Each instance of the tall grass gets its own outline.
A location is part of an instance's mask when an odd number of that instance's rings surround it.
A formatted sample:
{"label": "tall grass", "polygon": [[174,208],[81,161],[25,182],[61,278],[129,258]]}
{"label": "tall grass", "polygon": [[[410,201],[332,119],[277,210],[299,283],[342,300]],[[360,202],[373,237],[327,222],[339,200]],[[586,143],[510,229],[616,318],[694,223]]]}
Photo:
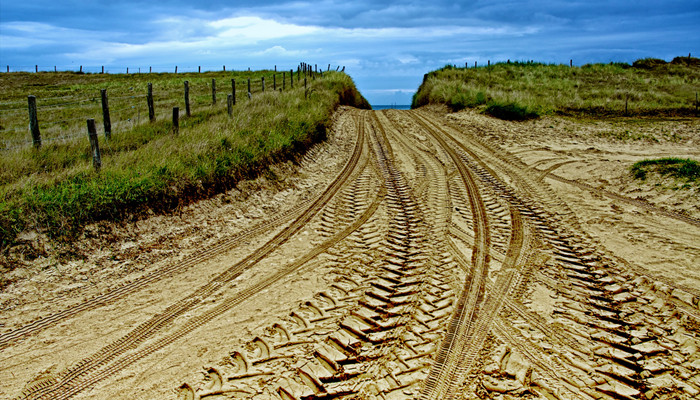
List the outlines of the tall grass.
{"label": "tall grass", "polygon": [[230,188],[243,178],[252,177],[265,170],[270,163],[297,158],[313,143],[324,139],[334,111],[340,104],[369,108],[369,104],[357,91],[351,79],[343,73],[327,72],[322,79],[310,80],[306,100],[303,85],[295,84],[295,89],[282,92],[270,90],[254,94],[251,100],[240,98],[230,118],[224,106],[199,107],[189,118],[181,117],[179,134],[175,136],[167,120],[139,125],[128,131],[115,133],[108,142],[101,136],[102,170],[96,173],[92,167],[88,140],[49,143],[37,150],[32,148],[3,152],[0,159],[0,238],[3,247],[13,242],[22,230],[37,229],[55,237],[69,238],[79,233],[86,223],[104,219],[118,219],[127,214],[140,214],[151,208],[158,211],[173,209],[179,205]]}
{"label": "tall grass", "polygon": [[[156,117],[161,120],[170,120],[172,107],[177,106],[184,111],[184,81],[189,81],[191,109],[212,109],[211,81],[215,78],[217,91],[217,104],[219,108],[225,107],[227,94],[231,92],[231,79],[236,79],[237,101],[247,100],[247,80],[251,79],[251,90],[254,95],[262,90],[261,78],[266,77],[267,90],[272,89],[273,70],[192,73],[118,74],[83,74],[71,72],[9,73],[0,74],[0,136],[0,149],[28,144],[31,139],[27,131],[28,120],[27,95],[33,95],[37,97],[38,115],[42,138],[45,142],[62,141],[65,136],[73,137],[85,133],[85,119],[93,118],[97,121],[103,120],[99,89],[107,89],[113,131],[117,132],[131,129],[137,125],[148,121],[148,111],[146,97],[148,83],[152,83]],[[278,87],[282,85],[282,72],[277,72]],[[286,87],[289,88],[289,73],[286,71]],[[103,124],[97,124],[99,134]]]}
{"label": "tall grass", "polygon": [[[469,68],[456,68],[449,66],[429,73],[415,95],[412,104],[414,108],[429,104],[445,104],[455,110],[471,107],[482,107],[494,115],[500,112],[505,118],[524,119],[546,114],[605,116],[632,115],[694,115],[696,94],[700,89],[700,66],[695,58],[681,57],[681,61],[669,63],[650,60],[640,60],[632,66],[624,63],[604,64],[589,64],[579,67],[523,62],[493,64],[489,67]],[[509,109],[514,112],[502,112]]]}

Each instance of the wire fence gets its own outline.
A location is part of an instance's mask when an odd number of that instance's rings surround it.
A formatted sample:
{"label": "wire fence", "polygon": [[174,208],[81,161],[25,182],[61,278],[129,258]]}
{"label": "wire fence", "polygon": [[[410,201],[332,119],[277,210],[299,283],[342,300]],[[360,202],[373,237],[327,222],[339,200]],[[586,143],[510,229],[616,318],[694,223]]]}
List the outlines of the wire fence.
{"label": "wire fence", "polygon": [[[94,84],[86,89],[79,84],[66,88],[54,83],[58,91],[70,91],[70,94],[36,97],[34,112],[24,96],[14,96],[0,100],[0,153],[48,143],[66,143],[79,138],[86,139],[85,124],[86,119],[107,120],[111,122],[111,132],[126,131],[151,120],[149,113],[149,103],[160,112],[155,115],[156,120],[170,119],[170,114],[166,110],[182,105],[183,99],[192,109],[206,107],[227,107],[226,96],[232,94],[235,101],[265,91],[287,89],[299,85],[304,76],[314,78],[324,73],[316,65],[300,63],[295,70],[278,70],[276,65],[273,70],[248,71],[218,70],[215,79],[210,75],[200,77],[190,75],[179,80],[171,76],[145,74],[130,87],[114,85],[110,90],[110,79],[102,81],[108,92],[115,92],[113,97],[108,95],[108,106],[104,105],[101,94]],[[49,69],[38,66],[24,66],[7,67],[6,71],[43,72],[60,71],[56,68]],[[178,73],[194,72],[199,73],[211,72],[208,67],[178,69]],[[101,73],[105,68],[85,68],[79,67],[78,71],[88,72],[92,70]],[[152,80],[153,84],[150,99],[146,82]],[[24,86],[41,86],[49,83],[32,83]],[[216,78],[232,79],[217,84]],[[216,101],[217,90],[222,100]],[[100,126],[100,133],[108,133]],[[32,123],[33,111],[36,128]],[[332,69],[329,63],[326,71]],[[180,107],[184,112],[186,107]],[[33,132],[38,132],[37,138]]]}
{"label": "wire fence", "polygon": [[[164,73],[193,73],[216,72],[252,71],[250,66],[244,69],[227,68],[227,65],[200,65],[196,66],[188,65],[171,65],[129,66],[107,65],[109,66],[86,66],[73,64],[60,66],[56,65],[36,65],[5,65],[4,68],[0,69],[0,73],[21,72],[31,73],[48,72],[67,72],[91,74],[120,74],[124,73],[129,74]],[[253,70],[259,69],[256,65]]]}

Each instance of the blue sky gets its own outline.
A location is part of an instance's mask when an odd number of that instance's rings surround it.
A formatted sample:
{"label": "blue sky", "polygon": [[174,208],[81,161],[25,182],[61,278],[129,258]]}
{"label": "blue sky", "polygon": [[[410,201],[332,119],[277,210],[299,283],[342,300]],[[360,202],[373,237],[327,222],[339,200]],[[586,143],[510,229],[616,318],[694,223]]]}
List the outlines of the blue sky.
{"label": "blue sky", "polygon": [[0,68],[32,70],[37,63],[42,69],[90,67],[96,72],[102,64],[111,72],[124,72],[126,67],[170,71],[177,64],[180,70],[217,69],[271,68],[275,64],[284,69],[295,67],[299,61],[322,65],[343,65],[372,104],[408,104],[424,73],[447,64],[484,64],[488,61],[527,60],[567,64],[571,58],[575,64],[617,61],[631,62],[639,58],[654,57],[670,60],[678,55],[700,55],[700,0],[571,1],[551,0],[429,1],[332,0],[298,1],[227,1],[51,0],[0,0]]}

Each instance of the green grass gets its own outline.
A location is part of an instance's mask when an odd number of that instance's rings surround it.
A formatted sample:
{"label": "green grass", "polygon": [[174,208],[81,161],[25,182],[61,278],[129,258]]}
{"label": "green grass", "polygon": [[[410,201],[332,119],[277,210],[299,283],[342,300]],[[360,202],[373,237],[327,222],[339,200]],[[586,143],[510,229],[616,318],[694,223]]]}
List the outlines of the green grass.
{"label": "green grass", "polygon": [[[27,93],[7,82],[15,78],[25,87],[32,84],[32,76],[37,76],[37,83],[61,94],[76,91],[94,92],[95,88],[108,85],[114,93],[128,91],[132,80],[154,81],[154,87],[171,87],[176,97],[162,96],[162,105],[156,105],[163,117],[154,123],[145,122],[112,130],[111,141],[99,135],[103,166],[100,172],[94,171],[86,133],[75,139],[48,141],[38,150],[28,146],[0,152],[0,238],[3,248],[13,243],[21,231],[37,230],[58,239],[70,239],[80,233],[85,224],[100,220],[118,220],[127,215],[145,214],[146,210],[167,211],[196,199],[203,198],[230,188],[242,179],[254,177],[264,172],[272,162],[295,159],[314,143],[324,139],[334,111],[340,104],[369,108],[369,104],[357,91],[351,79],[343,73],[329,72],[322,77],[309,81],[308,100],[304,96],[303,82],[290,90],[288,81],[284,92],[268,90],[264,93],[254,92],[252,99],[239,95],[232,117],[228,116],[224,94],[215,105],[211,105],[211,90],[198,94],[193,90],[212,78],[208,76],[199,81],[181,74],[155,74],[147,76],[56,74],[54,82],[50,74],[1,74],[3,87],[2,104],[13,103],[11,92],[17,95]],[[190,78],[192,95],[198,96],[191,117],[184,117],[184,100],[180,100],[182,80]],[[174,135],[169,121],[173,113],[165,111],[170,101],[181,106],[180,134]],[[63,112],[79,114],[82,128],[85,132],[84,110],[68,110]],[[142,98],[141,115],[147,115],[146,101]],[[238,78],[237,92],[248,91]],[[258,77],[270,71],[257,71]],[[87,97],[85,92],[75,97]]]}
{"label": "green grass", "polygon": [[549,114],[601,117],[620,116],[694,116],[696,93],[700,92],[700,61],[696,58],[680,57],[669,63],[662,60],[651,59],[639,60],[632,65],[622,63],[600,64],[588,64],[580,67],[524,62],[497,63],[487,67],[471,68],[457,68],[450,66],[426,74],[424,81],[413,98],[412,107],[416,108],[428,104],[445,104],[454,111],[466,108],[477,108],[500,118],[522,120]]}
{"label": "green grass", "polygon": [[[152,83],[156,115],[157,119],[169,121],[172,115],[172,107],[177,106],[184,112],[184,81],[189,81],[191,110],[210,109],[212,104],[211,81],[216,79],[217,103],[218,107],[225,107],[227,94],[231,93],[231,78],[236,80],[236,103],[247,100],[247,80],[251,79],[251,91],[254,95],[262,90],[262,78],[266,77],[266,90],[272,89],[274,70],[193,73],[115,74],[83,74],[70,72],[10,73],[0,74],[0,132],[0,149],[27,144],[31,139],[27,131],[28,120],[27,95],[35,95],[37,100],[38,117],[42,138],[45,142],[56,141],[63,137],[85,134],[87,118],[95,118],[99,133],[102,129],[102,112],[99,89],[107,89],[113,131],[125,131],[148,121],[148,112],[146,98],[148,83]],[[282,87],[282,72],[276,72],[278,87]],[[286,71],[286,89],[290,88],[289,71]],[[295,89],[300,86],[295,72]]]}
{"label": "green grass", "polygon": [[700,165],[697,161],[689,159],[673,158],[662,158],[660,159],[647,159],[634,163],[630,169],[632,175],[635,179],[646,180],[650,173],[655,173],[665,177],[667,176],[679,181],[684,185],[693,184],[700,187]]}

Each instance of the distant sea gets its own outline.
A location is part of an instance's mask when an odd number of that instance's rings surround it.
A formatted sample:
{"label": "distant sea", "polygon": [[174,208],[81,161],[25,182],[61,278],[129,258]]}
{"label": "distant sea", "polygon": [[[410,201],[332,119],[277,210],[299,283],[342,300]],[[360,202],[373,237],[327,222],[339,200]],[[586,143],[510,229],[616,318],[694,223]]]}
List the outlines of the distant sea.
{"label": "distant sea", "polygon": [[409,105],[371,105],[373,110],[393,109],[404,110],[408,110],[412,107]]}

